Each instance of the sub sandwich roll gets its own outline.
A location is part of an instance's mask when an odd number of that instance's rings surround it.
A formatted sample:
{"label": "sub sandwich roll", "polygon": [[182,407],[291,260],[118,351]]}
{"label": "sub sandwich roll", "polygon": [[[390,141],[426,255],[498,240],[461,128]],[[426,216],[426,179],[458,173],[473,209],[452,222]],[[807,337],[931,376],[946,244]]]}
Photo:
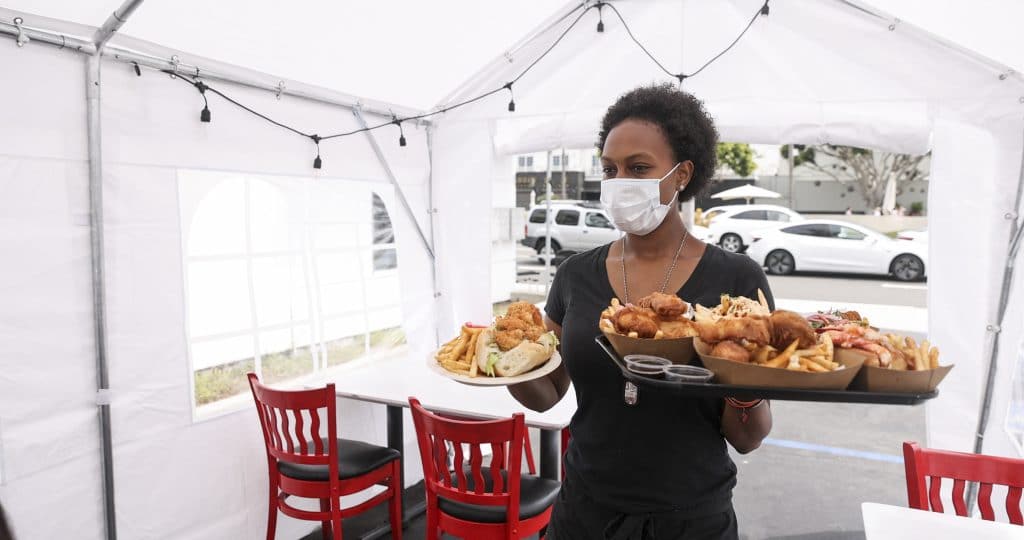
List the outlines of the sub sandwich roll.
{"label": "sub sandwich roll", "polygon": [[512,377],[528,372],[544,364],[551,359],[558,346],[558,340],[552,332],[543,333],[535,340],[530,340],[524,337],[518,344],[506,350],[502,350],[497,339],[498,330],[492,327],[482,331],[477,341],[476,360],[481,371],[490,376]]}

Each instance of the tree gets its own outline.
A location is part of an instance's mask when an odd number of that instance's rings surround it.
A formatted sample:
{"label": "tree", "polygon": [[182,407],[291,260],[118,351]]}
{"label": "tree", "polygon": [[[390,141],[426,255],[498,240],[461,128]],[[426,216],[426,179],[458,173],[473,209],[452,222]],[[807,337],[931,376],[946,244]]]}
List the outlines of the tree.
{"label": "tree", "polygon": [[[855,184],[870,209],[881,206],[885,195],[886,187],[890,179],[896,182],[896,195],[902,194],[902,184],[916,180],[925,180],[929,172],[921,170],[920,165],[922,161],[928,154],[916,156],[912,155],[876,151],[848,146],[824,145],[818,146],[794,145],[794,167],[804,166],[822,173],[843,184]],[[790,149],[789,145],[783,145],[780,150],[782,157],[788,159]]]}
{"label": "tree", "polygon": [[758,167],[754,159],[755,155],[753,150],[749,144],[741,143],[719,143],[717,147],[717,157],[719,163],[727,166],[740,177],[747,177]]}

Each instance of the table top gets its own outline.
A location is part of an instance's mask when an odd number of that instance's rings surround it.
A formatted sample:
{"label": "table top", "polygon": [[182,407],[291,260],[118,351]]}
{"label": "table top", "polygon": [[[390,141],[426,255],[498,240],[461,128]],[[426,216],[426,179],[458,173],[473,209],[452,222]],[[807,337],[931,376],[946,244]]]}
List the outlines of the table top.
{"label": "table top", "polygon": [[986,521],[979,518],[972,518],[875,503],[862,503],[862,509],[866,540],[905,540],[909,538],[926,538],[930,540],[949,540],[978,539],[995,540],[1024,539],[1024,527],[1007,523]]}
{"label": "table top", "polygon": [[531,427],[553,430],[560,430],[568,425],[576,409],[576,398],[572,387],[558,404],[543,413],[529,410],[512,398],[505,387],[477,387],[456,382],[428,370],[423,360],[398,357],[371,362],[357,368],[345,371],[325,381],[335,383],[336,396],[370,402],[408,407],[408,397],[416,397],[428,409],[436,412],[482,418],[499,418],[508,417],[517,412],[524,412],[526,424]]}

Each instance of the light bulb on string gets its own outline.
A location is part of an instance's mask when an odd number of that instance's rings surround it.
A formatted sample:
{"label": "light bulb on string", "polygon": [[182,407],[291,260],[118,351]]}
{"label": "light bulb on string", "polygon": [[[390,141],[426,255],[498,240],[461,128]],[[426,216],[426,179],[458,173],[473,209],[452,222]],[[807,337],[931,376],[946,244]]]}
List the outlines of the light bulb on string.
{"label": "light bulb on string", "polygon": [[597,25],[597,33],[604,33],[603,12],[603,3],[598,3],[597,5],[599,12],[599,21]]}
{"label": "light bulb on string", "polygon": [[764,16],[768,16],[770,11],[769,7],[768,0],[766,0],[760,11],[760,15]]}
{"label": "light bulb on string", "polygon": [[401,123],[393,114],[393,121],[392,123],[396,125],[399,129],[400,133],[399,144],[401,148],[407,146],[407,143]]}
{"label": "light bulb on string", "polygon": [[204,107],[200,115],[200,121],[204,123],[211,123],[211,112],[208,107],[208,101],[205,92],[208,87],[201,81],[199,81],[194,84],[198,90],[203,98],[204,102]]}
{"label": "light bulb on string", "polygon": [[508,105],[508,112],[515,112],[516,108],[514,98],[514,93],[512,89],[512,82],[509,82],[503,87],[509,90],[510,94],[510,101]]}
{"label": "light bulb on string", "polygon": [[316,146],[316,156],[313,162],[313,168],[318,170],[322,168],[322,160],[320,154],[320,149],[319,144],[321,140],[321,136],[316,135],[309,136]]}

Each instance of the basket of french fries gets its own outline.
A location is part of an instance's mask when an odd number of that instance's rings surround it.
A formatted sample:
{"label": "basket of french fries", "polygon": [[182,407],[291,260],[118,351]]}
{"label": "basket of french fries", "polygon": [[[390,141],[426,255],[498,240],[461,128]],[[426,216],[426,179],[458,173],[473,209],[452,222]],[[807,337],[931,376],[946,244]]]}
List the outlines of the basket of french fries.
{"label": "basket of french fries", "polygon": [[817,312],[806,317],[820,335],[829,337],[835,344],[837,358],[862,358],[863,366],[850,388],[873,392],[920,393],[932,392],[951,370],[953,365],[940,366],[939,361],[940,351],[927,340],[917,343],[914,338],[891,333],[883,333],[870,326],[869,322],[854,311]]}
{"label": "basket of french fries", "polygon": [[620,357],[638,354],[665,358],[676,364],[688,364],[694,359],[693,338],[698,334],[692,322],[692,307],[676,295],[657,292],[640,299],[636,304],[623,305],[616,297],[612,299],[609,306],[602,312],[598,326]]}
{"label": "basket of french fries", "polygon": [[840,390],[848,388],[864,361],[861,357],[840,358],[835,355],[835,347],[828,335],[819,335],[803,316],[794,312],[782,310],[771,311],[759,290],[759,300],[722,295],[719,306],[708,308],[698,305],[695,312],[695,325],[699,335],[694,341],[694,347],[705,367],[713,371],[720,384],[773,388]]}
{"label": "basket of french fries", "polygon": [[544,376],[555,370],[561,361],[557,348],[559,344],[556,336],[545,328],[540,312],[532,303],[517,302],[510,305],[506,314],[496,318],[491,326],[464,324],[459,335],[444,344],[428,358],[428,367],[446,377],[469,385],[486,386],[515,384]]}

